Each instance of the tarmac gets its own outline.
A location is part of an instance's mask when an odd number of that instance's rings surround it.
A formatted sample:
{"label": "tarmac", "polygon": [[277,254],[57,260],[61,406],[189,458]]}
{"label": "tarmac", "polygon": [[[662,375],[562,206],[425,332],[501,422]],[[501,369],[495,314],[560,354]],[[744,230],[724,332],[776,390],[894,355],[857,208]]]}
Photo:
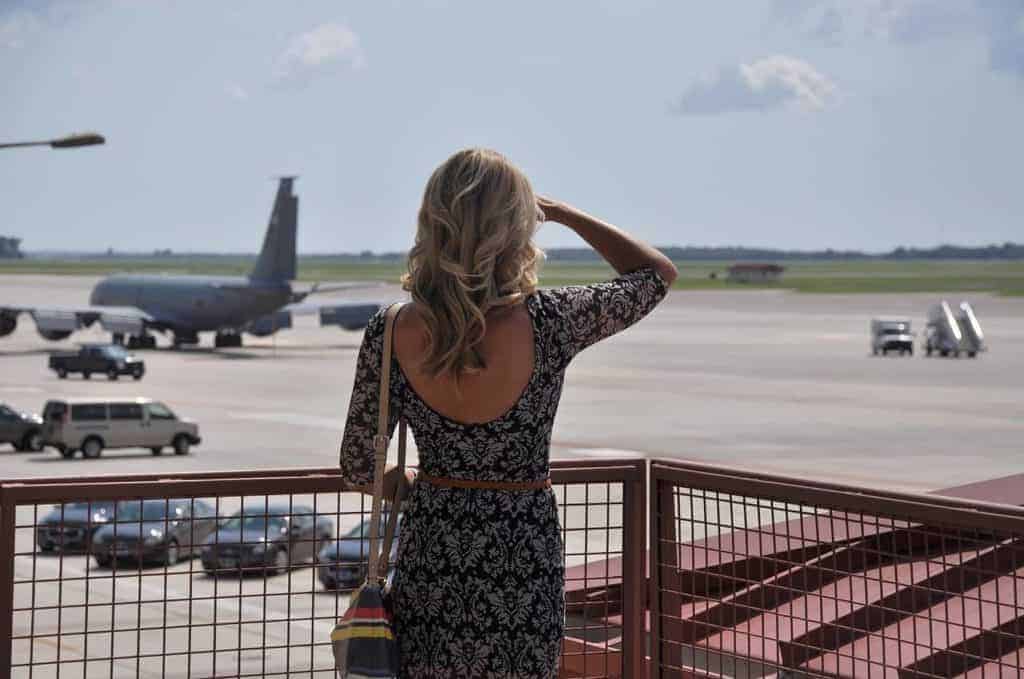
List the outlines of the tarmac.
{"label": "tarmac", "polygon": [[[741,290],[734,292],[674,292],[650,317],[617,336],[583,352],[570,367],[553,436],[552,457],[567,458],[653,456],[697,460],[834,481],[925,491],[1021,472],[1024,434],[1024,298],[946,294],[952,303],[970,298],[985,329],[990,350],[977,358],[871,357],[868,328],[872,316],[909,317],[919,331],[935,295],[804,295],[790,292]],[[17,511],[15,607],[36,610],[15,616],[14,662],[34,664],[33,677],[56,677],[62,664],[96,660],[63,669],[77,676],[181,676],[279,672],[331,668],[330,653],[322,644],[347,600],[321,588],[309,566],[265,578],[212,578],[202,574],[197,560],[166,568],[102,570],[85,555],[35,553],[33,524],[49,507],[21,506]],[[107,450],[99,460],[63,460],[54,450],[21,454],[0,445],[0,479],[178,471],[332,466],[336,462],[361,333],[318,327],[314,316],[296,317],[296,327],[271,338],[247,338],[244,348],[212,350],[209,336],[197,349],[140,351],[148,366],[144,380],[59,379],[46,368],[48,352],[107,338],[95,327],[56,344],[41,339],[29,317],[21,316],[17,331],[0,340],[0,402],[39,411],[48,398],[70,396],[146,396],[162,400],[180,415],[198,421],[203,442],[190,455],[153,457],[148,450]],[[95,277],[0,276],[0,301],[46,305],[84,304]],[[599,501],[585,521],[567,513],[562,520],[589,526],[566,533],[567,566],[579,564],[582,554],[621,550],[622,519],[617,490],[606,512]],[[403,296],[397,286],[378,286],[335,296],[339,299],[395,300]],[[355,522],[355,504],[337,515],[339,532]],[[328,493],[317,511],[336,513]],[[230,513],[237,499],[225,498],[219,514]]]}
{"label": "tarmac", "polygon": [[[725,292],[674,291],[651,315],[632,328],[581,353],[570,367],[553,435],[552,457],[655,456],[699,460],[776,472],[914,490],[926,490],[1021,472],[1024,437],[1024,299],[980,294],[811,295],[779,290],[741,290]],[[52,450],[34,454],[18,453],[0,444],[0,478],[151,472],[163,464],[177,471],[329,466],[336,463],[361,333],[317,326],[316,316],[296,316],[295,327],[270,338],[245,337],[244,348],[213,350],[210,336],[198,347],[177,352],[164,349],[140,352],[148,364],[143,381],[69,378],[61,381],[46,366],[49,351],[72,349],[78,341],[105,341],[109,336],[94,326],[60,343],[42,340],[29,317],[22,315],[16,332],[0,339],[0,401],[25,410],[40,410],[48,398],[70,396],[147,396],[165,401],[174,411],[199,423],[203,442],[190,456],[153,458],[148,450],[106,451],[99,461],[63,460]],[[941,298],[972,301],[985,331],[989,350],[977,358],[872,357],[869,350],[869,320],[875,316],[909,318],[920,332],[928,306]],[[0,300],[22,304],[83,305],[97,278],[77,276],[0,276]],[[376,286],[318,298],[396,300],[404,295],[397,286]]]}

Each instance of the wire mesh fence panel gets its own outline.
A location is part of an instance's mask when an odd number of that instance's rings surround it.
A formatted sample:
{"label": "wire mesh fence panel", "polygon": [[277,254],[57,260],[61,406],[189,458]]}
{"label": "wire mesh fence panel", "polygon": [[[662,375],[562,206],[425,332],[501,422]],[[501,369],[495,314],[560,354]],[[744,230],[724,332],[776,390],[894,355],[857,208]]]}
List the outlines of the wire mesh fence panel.
{"label": "wire mesh fence panel", "polygon": [[[346,490],[332,469],[250,474],[187,474],[172,478],[136,477],[3,485],[0,509],[0,577],[6,595],[0,598],[0,632],[10,637],[0,672],[17,678],[176,677],[335,676],[329,633],[348,605],[348,593],[365,579],[370,523],[370,497]],[[582,465],[553,465],[554,491],[561,514],[567,576],[585,570],[566,584],[574,601],[569,605],[563,676],[623,676],[589,673],[591,667],[622,668],[623,568],[604,565],[643,535],[624,537],[622,478],[642,479],[642,467],[605,466],[574,479]],[[642,574],[627,570],[629,588],[642,592]]]}
{"label": "wire mesh fence panel", "polygon": [[880,678],[1018,677],[1024,675],[1024,511],[1018,508],[934,497],[847,488],[702,466],[660,461],[652,465],[652,615],[656,616],[654,677],[685,677],[695,670],[729,676],[810,676]]}

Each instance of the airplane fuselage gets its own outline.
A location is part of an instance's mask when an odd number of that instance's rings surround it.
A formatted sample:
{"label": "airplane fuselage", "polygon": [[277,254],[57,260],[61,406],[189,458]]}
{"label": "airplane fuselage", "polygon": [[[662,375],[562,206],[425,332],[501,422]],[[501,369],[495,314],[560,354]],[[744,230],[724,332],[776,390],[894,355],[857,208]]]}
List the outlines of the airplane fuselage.
{"label": "airplane fuselage", "polygon": [[288,304],[292,298],[292,291],[288,282],[269,282],[255,281],[245,277],[214,277],[208,276],[115,274],[100,281],[91,292],[90,303],[95,306],[136,307],[153,317],[158,325],[172,330],[197,332],[230,329],[240,329],[248,323]]}

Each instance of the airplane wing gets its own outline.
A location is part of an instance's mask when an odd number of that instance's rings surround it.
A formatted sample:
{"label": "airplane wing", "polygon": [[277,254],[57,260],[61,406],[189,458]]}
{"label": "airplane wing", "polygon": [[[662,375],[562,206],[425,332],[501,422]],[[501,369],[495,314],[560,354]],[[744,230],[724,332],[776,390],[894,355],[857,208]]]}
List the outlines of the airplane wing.
{"label": "airplane wing", "polygon": [[364,328],[372,316],[383,306],[376,302],[345,302],[330,304],[320,304],[305,302],[288,304],[277,311],[258,318],[245,326],[244,331],[260,337],[271,335],[277,331],[293,327],[292,316],[301,316],[318,315],[320,327],[333,326],[348,330],[358,330]]}
{"label": "airplane wing", "polygon": [[334,326],[349,330],[358,330],[366,327],[369,320],[383,305],[379,302],[332,302],[317,303],[304,301],[311,295],[322,293],[383,286],[383,282],[352,282],[324,286],[316,282],[309,290],[293,292],[291,303],[273,313],[262,317],[248,324],[245,330],[258,336],[270,335],[278,330],[292,327],[292,316],[311,315],[318,314],[320,327]]}
{"label": "airplane wing", "polygon": [[40,334],[46,339],[57,340],[65,339],[76,330],[89,327],[98,322],[106,330],[112,333],[141,334],[144,328],[154,325],[158,321],[142,310],[132,307],[102,307],[87,305],[79,307],[70,307],[39,305],[28,306],[0,304],[0,336],[8,335],[16,329],[19,315],[23,313],[32,317]]}
{"label": "airplane wing", "polygon": [[356,330],[364,328],[372,317],[383,305],[379,301],[359,302],[354,301],[350,302],[322,303],[298,302],[286,306],[282,311],[297,315],[318,315],[320,327],[335,326],[349,330]]}
{"label": "airplane wing", "polygon": [[301,303],[311,295],[360,289],[379,287],[387,284],[381,281],[372,282],[362,281],[349,282],[333,284],[325,286],[318,282],[313,284],[308,290],[302,291],[294,291],[292,297],[293,303]]}

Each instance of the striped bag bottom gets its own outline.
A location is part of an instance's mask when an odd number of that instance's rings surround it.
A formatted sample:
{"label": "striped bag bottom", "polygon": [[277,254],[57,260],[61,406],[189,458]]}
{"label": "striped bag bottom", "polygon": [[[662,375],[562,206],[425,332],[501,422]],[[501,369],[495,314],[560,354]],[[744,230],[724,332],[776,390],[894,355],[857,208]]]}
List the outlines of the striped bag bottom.
{"label": "striped bag bottom", "polygon": [[331,637],[336,669],[340,679],[394,679],[398,672],[398,652],[393,630],[389,595],[378,585],[366,583],[352,594],[349,607],[333,629]]}

